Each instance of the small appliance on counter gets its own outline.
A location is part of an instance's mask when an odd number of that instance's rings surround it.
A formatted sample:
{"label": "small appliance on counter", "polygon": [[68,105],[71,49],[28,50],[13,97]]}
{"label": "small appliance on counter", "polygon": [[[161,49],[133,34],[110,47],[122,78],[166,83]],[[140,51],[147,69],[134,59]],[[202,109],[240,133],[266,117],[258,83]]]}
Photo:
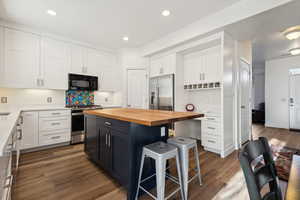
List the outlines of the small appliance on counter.
{"label": "small appliance on counter", "polygon": [[66,91],[66,107],[71,109],[72,120],[71,121],[71,144],[76,144],[84,142],[85,134],[85,123],[83,110],[89,110],[102,109],[102,105],[95,105],[94,102],[94,93],[91,91],[67,90],[69,91]]}

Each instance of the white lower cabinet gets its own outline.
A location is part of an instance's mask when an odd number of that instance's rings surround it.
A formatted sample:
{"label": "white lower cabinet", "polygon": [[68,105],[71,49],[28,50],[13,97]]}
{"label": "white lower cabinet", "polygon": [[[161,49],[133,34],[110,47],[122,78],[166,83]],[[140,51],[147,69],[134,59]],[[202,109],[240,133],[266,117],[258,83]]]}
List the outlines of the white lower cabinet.
{"label": "white lower cabinet", "polygon": [[38,146],[38,112],[23,112],[21,118],[22,118],[21,123],[22,134],[22,138],[20,146],[21,149],[26,149],[33,148]]}
{"label": "white lower cabinet", "polygon": [[22,115],[23,121],[22,126],[23,138],[21,142],[21,149],[27,149],[60,143],[69,142],[71,137],[71,114],[70,110],[55,110],[51,111],[45,111],[27,112],[23,112]]}
{"label": "white lower cabinet", "polygon": [[19,149],[18,144],[19,146],[19,144],[18,140],[21,138],[18,131],[17,127],[18,125],[14,127],[14,128],[6,143],[6,144],[0,157],[0,199],[5,200],[10,200],[11,198],[11,194],[13,182],[15,182],[17,169],[18,169]]}
{"label": "white lower cabinet", "polygon": [[202,122],[201,127],[201,140],[205,150],[211,151],[220,154],[221,152],[221,127],[220,118],[215,116],[207,116],[200,122]]}

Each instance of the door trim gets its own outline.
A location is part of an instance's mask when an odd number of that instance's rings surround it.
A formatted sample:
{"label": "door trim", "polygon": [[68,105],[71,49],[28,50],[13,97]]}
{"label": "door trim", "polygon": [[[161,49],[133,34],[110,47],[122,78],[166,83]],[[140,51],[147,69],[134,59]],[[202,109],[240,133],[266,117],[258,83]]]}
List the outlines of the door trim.
{"label": "door trim", "polygon": [[239,64],[238,79],[238,95],[237,110],[238,122],[237,141],[237,147],[240,148],[241,148],[243,144],[242,140],[241,129],[242,131],[241,123],[242,125],[241,114],[241,100],[242,98],[241,93],[242,95],[241,88],[241,82],[240,78],[241,74],[241,62],[244,62],[249,68],[249,102],[247,106],[248,106],[249,111],[248,115],[249,123],[248,121],[249,131],[249,136],[248,140],[252,140],[252,113],[251,115],[252,107],[251,109],[252,101],[252,69],[251,65],[248,61],[243,58],[240,57],[238,61],[239,61],[238,66]]}

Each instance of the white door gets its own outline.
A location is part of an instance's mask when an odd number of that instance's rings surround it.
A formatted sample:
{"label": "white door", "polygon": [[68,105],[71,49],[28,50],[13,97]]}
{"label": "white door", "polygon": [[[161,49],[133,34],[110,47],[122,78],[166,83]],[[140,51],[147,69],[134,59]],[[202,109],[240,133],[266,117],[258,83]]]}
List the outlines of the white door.
{"label": "white door", "polygon": [[300,74],[295,74],[297,75],[291,75],[290,78],[290,129],[300,129],[300,91],[299,87],[300,83]]}
{"label": "white door", "polygon": [[38,112],[25,112],[22,114],[22,118],[23,118],[21,127],[22,129],[22,139],[20,143],[20,149],[26,149],[36,147],[38,146],[38,135],[39,137],[38,130]]}
{"label": "white door", "polygon": [[33,34],[5,28],[4,37],[4,44],[5,48],[4,53],[4,66],[3,70],[4,78],[4,84],[6,87],[19,88],[35,88],[39,87],[38,77],[40,76],[40,36]]}
{"label": "white door", "polygon": [[147,74],[146,70],[142,69],[130,69],[128,70],[127,71],[127,107],[136,108],[146,108],[148,107],[147,102],[147,98],[148,94],[147,89]]}
{"label": "white door", "polygon": [[250,65],[244,61],[240,59],[240,92],[240,140],[240,144],[242,144],[248,140],[249,140],[251,132],[250,110],[250,91],[251,87],[250,72]]}
{"label": "white door", "polygon": [[68,88],[68,73],[70,72],[71,68],[71,59],[70,48],[68,44],[60,41],[58,41],[51,39],[45,38],[42,43],[43,48],[42,55],[43,68],[42,68],[44,79],[44,87],[50,89],[56,89],[67,90]]}

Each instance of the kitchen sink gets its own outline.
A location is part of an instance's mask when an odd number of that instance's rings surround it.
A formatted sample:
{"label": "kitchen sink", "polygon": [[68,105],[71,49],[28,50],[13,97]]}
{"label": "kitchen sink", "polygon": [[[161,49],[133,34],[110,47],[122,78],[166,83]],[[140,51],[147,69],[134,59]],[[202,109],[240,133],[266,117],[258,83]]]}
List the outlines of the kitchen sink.
{"label": "kitchen sink", "polygon": [[0,116],[7,116],[11,114],[8,112],[0,112]]}

